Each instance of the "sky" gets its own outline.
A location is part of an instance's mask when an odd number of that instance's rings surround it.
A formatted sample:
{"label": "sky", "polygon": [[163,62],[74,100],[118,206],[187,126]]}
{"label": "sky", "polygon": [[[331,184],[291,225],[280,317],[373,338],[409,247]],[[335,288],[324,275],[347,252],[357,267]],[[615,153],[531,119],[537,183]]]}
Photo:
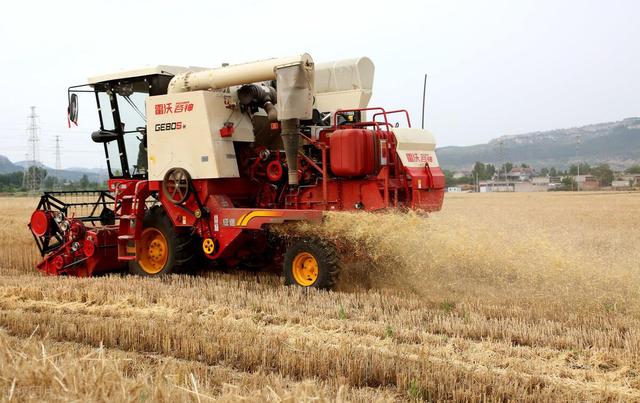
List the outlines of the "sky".
{"label": "sky", "polygon": [[633,0],[403,1],[224,1],[24,1],[0,4],[2,14],[0,52],[0,153],[15,161],[24,159],[27,149],[26,124],[30,106],[36,106],[40,125],[40,160],[52,167],[55,163],[55,135],[61,138],[63,167],[105,167],[102,147],[90,141],[90,133],[98,128],[98,117],[89,99],[81,99],[78,127],[68,129],[66,114],[67,86],[85,83],[88,76],[159,64],[218,67],[222,62],[236,63],[309,52],[317,63],[367,55],[376,65],[373,95],[370,105],[409,109],[415,125],[420,123],[424,73],[428,73],[426,128],[434,133],[439,146],[480,144],[499,136],[619,120],[640,114],[640,1]]}

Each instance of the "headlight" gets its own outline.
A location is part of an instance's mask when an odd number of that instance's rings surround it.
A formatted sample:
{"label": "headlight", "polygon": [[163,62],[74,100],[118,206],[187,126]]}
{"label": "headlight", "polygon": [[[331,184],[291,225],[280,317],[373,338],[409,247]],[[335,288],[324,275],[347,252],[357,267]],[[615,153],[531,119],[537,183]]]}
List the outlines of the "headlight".
{"label": "headlight", "polygon": [[59,225],[60,231],[61,229],[64,233],[65,232],[69,229],[70,225],[69,221],[65,220],[59,223]]}
{"label": "headlight", "polygon": [[63,216],[62,212],[56,212],[54,215],[54,221],[59,224],[64,220],[64,214]]}

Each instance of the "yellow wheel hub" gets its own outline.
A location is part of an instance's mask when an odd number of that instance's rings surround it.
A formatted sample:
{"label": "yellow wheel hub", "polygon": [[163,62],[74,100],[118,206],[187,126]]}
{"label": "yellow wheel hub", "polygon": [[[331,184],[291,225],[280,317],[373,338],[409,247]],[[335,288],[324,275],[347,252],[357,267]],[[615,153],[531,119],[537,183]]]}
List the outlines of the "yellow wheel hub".
{"label": "yellow wheel hub", "polygon": [[138,263],[143,271],[149,274],[158,274],[165,266],[168,259],[168,244],[163,234],[157,228],[148,228],[142,231],[141,239],[136,244],[136,251]]}
{"label": "yellow wheel hub", "polygon": [[205,239],[204,239],[202,244],[202,248],[205,254],[210,255],[214,253],[216,248],[215,246],[215,242],[211,238],[207,238]]}
{"label": "yellow wheel hub", "polygon": [[315,283],[318,277],[319,269],[317,260],[313,255],[307,252],[300,252],[294,259],[292,265],[292,273],[295,281],[302,286],[310,286]]}

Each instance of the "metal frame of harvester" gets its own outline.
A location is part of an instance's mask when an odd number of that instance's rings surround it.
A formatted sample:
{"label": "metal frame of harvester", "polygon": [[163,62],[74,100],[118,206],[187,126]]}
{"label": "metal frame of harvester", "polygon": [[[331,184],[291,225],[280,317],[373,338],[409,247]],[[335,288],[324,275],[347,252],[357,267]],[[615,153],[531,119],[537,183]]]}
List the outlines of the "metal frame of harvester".
{"label": "metal frame of harvester", "polygon": [[[405,209],[440,210],[444,192],[444,177],[435,155],[435,141],[429,132],[411,127],[408,111],[368,107],[374,66],[366,57],[316,66],[308,54],[291,58],[275,59],[209,70],[162,66],[94,78],[89,81],[90,88],[79,86],[69,88],[69,120],[77,123],[78,93],[92,92],[99,107],[100,130],[92,134],[93,141],[103,144],[110,176],[107,191],[69,192],[45,192],[29,224],[44,260],[37,267],[46,274],[84,276],[128,268],[133,273],[150,276],[192,270],[197,258],[222,263],[229,266],[282,264],[286,283],[327,289],[334,285],[340,268],[334,245],[322,239],[281,239],[268,231],[272,226],[292,221],[321,222],[325,211]],[[403,127],[391,120],[404,117]]]}

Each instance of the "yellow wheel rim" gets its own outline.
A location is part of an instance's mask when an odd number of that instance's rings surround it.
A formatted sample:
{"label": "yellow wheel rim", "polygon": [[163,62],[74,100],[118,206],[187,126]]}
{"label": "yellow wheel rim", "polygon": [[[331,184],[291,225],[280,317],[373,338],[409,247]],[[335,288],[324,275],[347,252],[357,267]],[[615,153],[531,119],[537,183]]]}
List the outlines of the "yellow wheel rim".
{"label": "yellow wheel rim", "polygon": [[142,270],[148,274],[158,274],[165,266],[168,259],[168,244],[163,234],[157,228],[147,228],[142,232],[141,239],[136,244],[136,250],[138,262]]}
{"label": "yellow wheel rim", "polygon": [[214,253],[215,251],[215,244],[212,238],[207,238],[203,240],[202,247],[205,254],[210,255]]}
{"label": "yellow wheel rim", "polygon": [[313,255],[307,252],[300,252],[294,259],[292,265],[292,273],[295,281],[302,286],[310,286],[315,283],[318,277],[319,269],[317,260]]}

